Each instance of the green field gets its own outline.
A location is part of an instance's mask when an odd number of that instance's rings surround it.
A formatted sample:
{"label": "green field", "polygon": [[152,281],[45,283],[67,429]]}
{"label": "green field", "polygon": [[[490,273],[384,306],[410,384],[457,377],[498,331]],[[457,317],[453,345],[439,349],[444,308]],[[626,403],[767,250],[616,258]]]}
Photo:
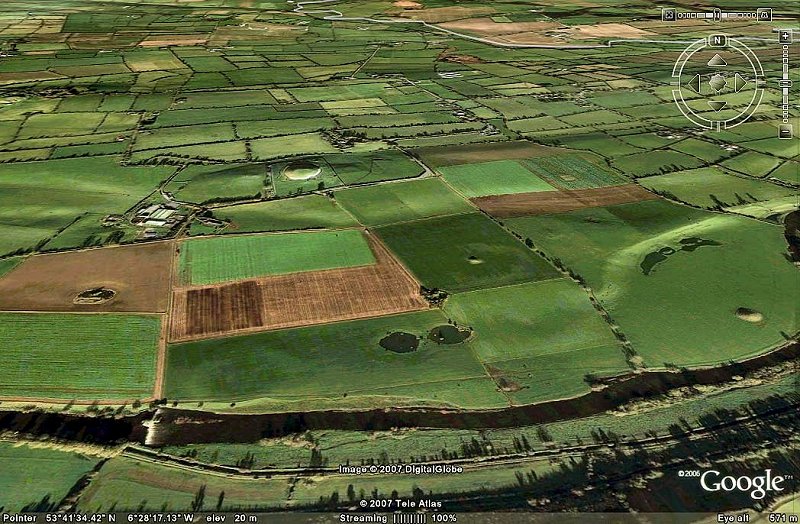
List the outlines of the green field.
{"label": "green field", "polygon": [[731,156],[731,152],[727,151],[717,144],[694,138],[687,138],[671,145],[670,148],[676,151],[688,154],[697,158],[705,162],[718,162],[727,157]]}
{"label": "green field", "polygon": [[[645,156],[641,154],[641,149],[633,146],[617,138],[601,132],[592,132],[588,130],[586,132],[560,135],[554,140],[555,145],[559,145],[566,148],[587,150],[606,158],[616,158],[629,155],[637,159],[631,163],[638,165],[643,161],[646,165]],[[633,176],[633,173],[614,165],[627,176]]]}
{"label": "green field", "polygon": [[782,164],[769,175],[770,178],[774,178],[783,182],[797,186],[800,186],[800,162],[787,161]]}
{"label": "green field", "polygon": [[16,267],[24,259],[21,257],[11,257],[4,259],[0,259],[0,277],[1,277]]}
{"label": "green field", "polygon": [[[745,151],[744,153],[737,155],[722,162],[721,165],[736,172],[755,177],[763,177],[770,173],[781,164],[781,160],[764,154],[751,151]],[[800,171],[795,172],[800,173]]]}
{"label": "green field", "polygon": [[539,132],[547,130],[563,129],[571,126],[551,116],[541,116],[539,117],[515,120],[508,123],[508,128],[525,136],[531,136]]}
{"label": "green field", "polygon": [[522,469],[527,472],[533,471],[538,475],[544,475],[557,469],[559,465],[546,460],[533,458],[518,465],[485,465],[475,468],[465,468],[463,472],[456,475],[429,474],[424,475],[397,474],[389,476],[379,476],[365,475],[348,477],[344,476],[323,476],[299,483],[293,497],[299,504],[318,503],[321,496],[326,499],[336,492],[341,500],[347,500],[348,486],[352,484],[356,501],[364,493],[366,498],[370,498],[376,489],[380,498],[390,497],[391,492],[396,491],[400,497],[407,498],[417,488],[425,493],[442,494],[453,494],[465,492],[479,493],[503,488],[508,489],[518,485],[515,473]]}
{"label": "green field", "polygon": [[309,195],[295,198],[218,208],[214,210],[214,217],[231,223],[221,232],[226,233],[237,233],[250,232],[352,227],[357,225],[357,221],[340,208],[334,200],[320,195]]}
{"label": "green field", "polygon": [[481,103],[501,113],[508,119],[528,118],[545,114],[553,116],[559,116],[581,112],[584,109],[571,102],[544,102],[532,96],[514,96],[510,97],[481,99]]}
{"label": "green field", "polygon": [[[106,314],[100,315],[44,313],[0,313],[0,345],[5,350],[4,379],[0,387],[0,396],[90,400],[119,399],[137,400],[152,396],[155,377],[156,355],[160,331],[160,316]],[[54,381],[54,374],[59,377]]]}
{"label": "green field", "polygon": [[615,109],[623,107],[641,106],[644,105],[659,104],[660,100],[651,94],[646,92],[628,91],[621,90],[618,92],[613,92],[609,94],[601,94],[596,96],[591,99],[592,103],[603,107]]}
{"label": "green field", "polygon": [[306,133],[293,135],[259,139],[251,141],[252,154],[255,159],[264,160],[269,160],[284,157],[305,155],[337,152],[337,149],[327,141],[318,133]]}
{"label": "green field", "polygon": [[[784,257],[786,246],[781,227],[744,217],[710,213],[661,201],[649,201],[604,208],[587,209],[556,215],[508,219],[507,224],[585,279],[649,367],[662,367],[666,364],[693,366],[719,363],[757,354],[784,341],[784,333],[792,334],[798,330],[795,316],[797,275],[795,267]],[[676,251],[657,264],[649,274],[644,273],[642,266],[647,256],[663,248],[670,248]],[[735,311],[742,306],[763,313],[764,322],[754,324],[737,318]],[[683,251],[681,241],[693,238],[721,243]]]}
{"label": "green field", "polygon": [[[735,457],[766,464],[756,448],[793,415],[784,412],[716,431],[712,425],[799,399],[791,361],[716,384],[691,384],[658,395],[662,381],[646,372],[666,369],[687,382],[698,378],[691,367],[727,365],[762,354],[797,338],[800,277],[780,221],[799,206],[800,156],[796,141],[778,139],[775,118],[781,111],[781,89],[775,82],[765,82],[758,112],[741,125],[717,130],[697,128],[675,105],[670,67],[688,43],[706,37],[713,24],[658,24],[653,2],[471,2],[462,0],[366,1],[245,0],[13,0],[0,8],[0,281],[16,280],[42,251],[54,259],[53,276],[66,252],[114,244],[166,242],[177,251],[173,269],[134,260],[135,271],[156,281],[168,270],[178,291],[276,275],[295,284],[321,269],[376,269],[372,241],[381,243],[416,280],[430,306],[418,311],[294,328],[207,334],[170,344],[167,322],[184,308],[193,326],[204,308],[178,304],[159,314],[110,313],[84,304],[80,313],[0,312],[0,427],[9,419],[24,431],[0,434],[0,513],[56,503],[75,486],[76,510],[203,511],[265,508],[286,512],[338,495],[341,511],[363,499],[453,493],[457,509],[658,511],[660,504],[688,511],[708,509],[692,489],[673,492],[675,469],[661,467],[674,456],[711,464],[722,446],[746,435]],[[312,471],[259,472],[257,478],[133,457],[145,426],[108,447],[50,438],[52,431],[85,442],[96,433],[64,431],[61,417],[152,417],[148,406],[240,415],[329,412],[354,431],[326,429],[284,434],[269,426],[257,442],[216,442],[169,446],[168,453],[231,466],[250,456],[262,468],[466,459],[462,475],[349,475]],[[472,199],[509,194],[509,216],[524,198],[545,199],[547,191],[567,192],[579,205],[598,205],[591,190],[636,183],[662,199],[551,214],[491,218]],[[725,26],[751,42],[768,76],[782,69],[781,52],[764,40],[797,12],[797,0],[775,0],[775,21],[738,20]],[[385,429],[390,410],[445,410],[437,423]],[[140,209],[171,201],[177,209],[167,227],[138,220]],[[731,511],[779,508],[787,501],[753,501],[743,492],[722,497]],[[468,339],[439,345],[432,328],[470,327]],[[398,330],[421,339],[419,348],[380,346]],[[750,94],[727,94],[728,112],[744,108]],[[634,378],[635,389],[600,386],[623,374]],[[49,293],[46,274],[21,294]],[[110,457],[85,485],[74,483],[102,458]],[[221,315],[243,305],[221,292]],[[676,435],[693,427],[712,430],[698,439]],[[347,299],[362,300],[365,287],[353,281]],[[731,0],[725,8],[737,12],[753,8],[744,0]],[[3,442],[25,443],[27,430],[43,437],[18,449]],[[673,433],[674,441],[647,444],[646,437]],[[710,9],[708,5],[668,2],[668,7]],[[799,106],[792,105],[788,117],[797,133]],[[700,95],[691,102],[716,119]],[[617,461],[625,474],[608,485]],[[590,446],[620,436],[618,446]],[[588,400],[556,403],[592,391]],[[517,410],[507,408],[545,402],[549,405]],[[204,431],[183,434],[204,441]]]}
{"label": "green field", "polygon": [[292,118],[288,119],[253,120],[241,122],[237,122],[237,134],[243,138],[256,138],[275,137],[292,133],[296,133],[300,134],[314,132],[332,128],[335,125],[332,119],[326,118]]}
{"label": "green field", "polygon": [[[271,179],[273,183],[275,195],[279,197],[293,196],[318,190],[333,188],[342,185],[342,181],[334,170],[324,159],[311,157],[296,161],[280,162],[271,165],[270,169],[272,174]],[[298,165],[309,166],[314,166],[319,169],[319,174],[309,179],[291,179],[285,175],[295,169]]]}
{"label": "green field", "polygon": [[23,249],[29,249],[53,236],[56,232],[87,212],[102,214],[123,213],[156,188],[158,183],[174,171],[173,167],[121,167],[118,157],[95,157],[36,162],[0,164],[0,255]]}
{"label": "green field", "polygon": [[667,136],[662,136],[655,133],[635,133],[637,134],[624,135],[620,137],[620,139],[633,146],[650,150],[665,147],[681,139],[673,135]]}
{"label": "green field", "polygon": [[372,499],[374,491],[381,498],[387,498],[395,490],[398,496],[410,498],[416,489],[435,494],[469,492],[513,487],[516,483],[515,470],[520,467],[541,475],[557,469],[557,465],[541,459],[532,459],[521,465],[486,466],[467,470],[458,475],[357,475],[303,476],[295,483],[285,478],[234,478],[151,463],[125,456],[112,458],[106,463],[79,501],[78,510],[90,512],[106,511],[113,506],[117,510],[186,511],[193,508],[199,491],[203,490],[201,509],[206,511],[243,509],[300,507],[319,503],[321,498],[327,500],[335,491],[340,500],[346,501],[349,486],[355,499]]}
{"label": "green field", "polygon": [[335,196],[336,200],[363,224],[371,227],[443,215],[450,215],[468,212],[474,209],[465,201],[438,179],[430,178],[428,179],[401,182],[336,191]]}
{"label": "green field", "polygon": [[608,110],[600,110],[596,111],[584,111],[571,115],[560,117],[561,121],[576,127],[585,127],[595,125],[604,125],[613,123],[626,122],[628,118],[616,112]]}
{"label": "green field", "polygon": [[213,165],[204,166],[200,165],[189,166],[183,170],[166,186],[165,190],[173,193],[176,200],[197,203],[207,203],[231,200],[240,200],[260,197],[264,190],[267,178],[267,170],[263,164],[230,164],[225,166]]}
{"label": "green field", "polygon": [[781,198],[726,208],[727,211],[761,219],[773,219],[777,216],[783,215],[798,209],[798,200],[796,196],[790,196]]}
{"label": "green field", "polygon": [[599,165],[597,159],[591,161],[587,158],[588,154],[580,155],[573,154],[569,155],[559,155],[547,156],[525,160],[523,164],[536,174],[553,185],[567,189],[587,189],[625,184],[628,180],[606,168]]}
{"label": "green field", "polygon": [[98,113],[62,113],[58,114],[40,114],[31,116],[22,127],[18,136],[23,139],[32,138],[91,134],[100,124],[103,120],[104,114]]}
{"label": "green field", "polygon": [[228,122],[211,124],[152,129],[138,135],[134,147],[135,151],[204,143],[209,143],[231,141],[235,139],[234,129]]}
{"label": "green field", "polygon": [[214,92],[200,92],[190,93],[186,95],[182,107],[187,108],[228,107],[245,106],[274,103],[275,99],[266,91],[255,89],[257,90],[230,90]]}
{"label": "green field", "polygon": [[[170,399],[234,401],[265,399],[278,409],[302,409],[306,406],[322,406],[325,401],[330,407],[408,405],[450,405],[466,407],[497,407],[506,404],[468,347],[463,344],[438,345],[424,338],[430,329],[446,323],[446,318],[438,309],[420,312],[211,340],[169,345],[165,393]],[[423,338],[416,352],[395,353],[381,347],[378,342],[388,334],[396,331],[411,333]]]}
{"label": "green field", "polygon": [[312,442],[306,441],[301,437],[288,439],[263,439],[256,443],[219,443],[166,446],[159,449],[164,453],[175,456],[182,456],[191,455],[193,459],[203,463],[235,466],[243,459],[252,454],[253,458],[251,469],[269,467],[279,467],[283,466],[300,467],[308,465],[311,457]]}
{"label": "green field", "polygon": [[351,153],[336,155],[325,155],[325,159],[333,169],[340,180],[347,185],[358,184],[387,180],[416,177],[424,172],[424,168],[398,150],[386,150],[373,153]]}
{"label": "green field", "polygon": [[510,394],[511,398],[520,403],[548,400],[589,392],[589,387],[584,380],[585,375],[606,376],[630,371],[609,327],[589,302],[588,295],[569,279],[557,279],[546,281],[457,294],[450,297],[445,306],[445,312],[461,325],[473,327],[477,335],[468,342],[482,362],[521,389]]}
{"label": "green field", "polygon": [[610,163],[616,168],[631,177],[641,177],[661,174],[679,170],[696,168],[703,165],[703,161],[691,156],[679,152],[667,150],[655,150],[644,153],[640,153],[617,157]]}
{"label": "green field", "polygon": [[640,182],[644,187],[668,196],[673,196],[680,200],[699,207],[726,207],[796,195],[797,191],[776,185],[766,181],[729,174],[719,168],[703,168],[644,178]]}
{"label": "green field", "polygon": [[520,242],[487,217],[476,213],[434,218],[380,227],[376,230],[380,236],[426,287],[443,289],[449,292],[456,292],[515,284],[527,281],[545,280],[557,276],[557,272]]}
{"label": "green field", "polygon": [[124,243],[134,240],[137,232],[134,226],[123,223],[112,226],[102,226],[104,215],[90,213],[82,216],[66,228],[62,230],[42,247],[43,251],[70,249],[68,248],[95,246]]}
{"label": "green field", "polygon": [[75,453],[13,444],[6,442],[0,442],[0,462],[3,466],[0,472],[0,507],[4,512],[13,513],[24,511],[53,511],[77,481],[94,467],[98,461]]}
{"label": "green field", "polygon": [[388,86],[388,84],[381,82],[361,82],[341,83],[333,84],[323,87],[305,87],[293,88],[288,90],[297,101],[302,102],[314,101],[347,100],[378,97],[384,93]]}
{"label": "green field", "polygon": [[[754,151],[770,154],[781,158],[792,159],[797,157],[797,149],[796,145],[791,143],[791,140],[780,140],[774,137],[772,137],[745,143],[745,147]],[[795,129],[797,126],[797,119],[795,119]]]}
{"label": "green field", "polygon": [[455,294],[448,299],[443,310],[460,324],[473,327],[479,334],[470,342],[481,360],[490,362],[560,353],[613,344],[615,340],[609,327],[591,305],[588,296],[579,286],[569,279],[559,278],[551,280]]}
{"label": "green field", "polygon": [[189,239],[182,244],[180,250],[180,272],[182,280],[187,284],[199,285],[271,275],[374,264],[375,259],[361,231],[357,230],[331,231],[233,236]]}
{"label": "green field", "polygon": [[54,149],[51,155],[52,159],[109,155],[124,154],[129,144],[127,141],[110,142],[82,145],[61,146]]}
{"label": "green field", "polygon": [[247,144],[243,141],[198,144],[140,151],[136,151],[131,154],[131,161],[135,163],[153,164],[183,162],[189,158],[189,163],[200,164],[208,163],[212,164],[244,162],[249,160],[248,156]]}
{"label": "green field", "polygon": [[470,198],[495,195],[557,190],[516,161],[504,160],[498,161],[454,166],[438,168],[438,170],[449,184],[464,196]]}
{"label": "green field", "polygon": [[263,506],[280,507],[287,496],[289,485],[287,479],[234,479],[215,474],[208,474],[150,463],[119,455],[106,463],[80,498],[78,505],[79,511],[94,512],[114,510],[148,511],[190,510],[199,490],[204,487],[205,498],[201,509],[212,511],[216,509],[222,492],[222,508],[229,509]]}

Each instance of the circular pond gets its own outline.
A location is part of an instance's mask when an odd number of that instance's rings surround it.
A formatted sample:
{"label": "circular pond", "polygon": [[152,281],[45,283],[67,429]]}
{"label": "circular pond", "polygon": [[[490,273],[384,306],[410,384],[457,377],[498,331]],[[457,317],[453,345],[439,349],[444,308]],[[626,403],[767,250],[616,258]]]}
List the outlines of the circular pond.
{"label": "circular pond", "polygon": [[416,336],[412,334],[404,332],[393,332],[380,340],[380,346],[387,350],[397,353],[408,353],[416,351],[419,345],[420,339]]}
{"label": "circular pond", "polygon": [[427,338],[432,341],[438,344],[457,344],[462,342],[471,336],[471,330],[461,330],[454,326],[448,324],[435,327],[429,331]]}

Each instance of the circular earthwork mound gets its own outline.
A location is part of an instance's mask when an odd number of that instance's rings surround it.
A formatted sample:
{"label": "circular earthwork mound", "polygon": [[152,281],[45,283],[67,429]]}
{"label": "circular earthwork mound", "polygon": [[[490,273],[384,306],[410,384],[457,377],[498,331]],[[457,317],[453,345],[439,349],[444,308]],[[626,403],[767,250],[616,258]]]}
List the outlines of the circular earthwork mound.
{"label": "circular earthwork mound", "polygon": [[321,174],[321,167],[311,161],[296,161],[289,164],[283,169],[283,175],[290,180],[308,180],[316,177]]}
{"label": "circular earthwork mound", "polygon": [[736,310],[735,314],[738,318],[745,321],[753,323],[758,323],[763,321],[764,317],[762,313],[758,311],[745,307],[741,307]]}

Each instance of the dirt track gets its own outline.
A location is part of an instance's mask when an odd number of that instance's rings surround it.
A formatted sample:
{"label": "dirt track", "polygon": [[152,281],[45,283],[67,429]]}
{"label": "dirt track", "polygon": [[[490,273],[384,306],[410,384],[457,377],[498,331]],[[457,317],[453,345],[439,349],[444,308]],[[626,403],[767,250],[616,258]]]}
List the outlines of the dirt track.
{"label": "dirt track", "polygon": [[[102,312],[166,312],[169,299],[169,281],[171,258],[174,247],[172,242],[155,242],[153,243],[92,249],[80,251],[31,256],[12,271],[0,279],[0,310],[13,311],[69,311]],[[96,287],[106,287],[116,291],[116,295],[109,301],[97,305],[74,304],[73,300],[79,292]]]}
{"label": "dirt track", "polygon": [[371,234],[368,238],[377,263],[367,266],[281,275],[212,286],[181,288],[175,290],[171,318],[170,341],[183,341],[225,334],[302,326],[419,310],[427,307],[427,303],[419,294],[419,285]]}
{"label": "dirt track", "polygon": [[585,208],[607,206],[655,199],[659,197],[634,184],[590,189],[553,191],[526,193],[480,197],[472,200],[480,209],[498,218],[506,218],[547,214],[562,213]]}

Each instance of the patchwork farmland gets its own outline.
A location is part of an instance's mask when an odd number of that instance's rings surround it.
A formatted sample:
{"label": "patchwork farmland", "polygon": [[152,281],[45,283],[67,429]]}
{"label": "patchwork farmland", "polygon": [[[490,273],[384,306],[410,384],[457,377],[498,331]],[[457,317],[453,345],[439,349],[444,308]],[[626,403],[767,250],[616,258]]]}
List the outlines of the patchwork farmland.
{"label": "patchwork farmland", "polygon": [[[43,313],[0,313],[0,340],[8,359],[6,370],[7,376],[0,388],[3,397],[29,399],[77,399],[129,401],[152,398],[156,379],[156,358],[159,343],[160,319],[156,316],[110,314],[106,315]],[[58,369],[58,380],[53,380],[53,365]]]}
{"label": "patchwork farmland", "polygon": [[176,288],[173,301],[171,340],[176,341],[247,331],[294,327],[425,309],[428,305],[419,294],[419,285],[376,238],[370,237],[368,242],[375,259],[374,264],[357,267],[323,270],[311,270],[236,282],[210,287]]}
{"label": "patchwork farmland", "polygon": [[252,277],[345,267],[361,266],[375,263],[375,258],[360,230],[307,232],[266,235],[231,236],[191,239],[180,245],[180,282],[193,285],[208,284]]}
{"label": "patchwork farmland", "polygon": [[[777,37],[797,14],[796,0],[775,0],[772,21],[661,20],[661,8],[646,0],[597,6],[581,2],[334,1],[321,4],[259,0],[149,0],[145,2],[78,0],[0,2],[0,356],[0,511],[349,511],[361,501],[431,500],[447,511],[760,512],[787,505],[771,492],[760,502],[740,493],[698,496],[696,480],[677,473],[707,463],[737,477],[768,468],[798,480],[798,291],[800,284],[800,154],[796,140],[778,139],[779,119],[800,127],[798,107],[784,109],[778,81],[784,66]],[[689,42],[721,32],[748,43],[764,69],[763,99],[751,117],[740,125],[699,130],[675,106],[670,68]],[[410,466],[464,467],[459,475],[353,475],[339,466]],[[726,95],[720,115],[747,109],[750,98],[738,92]],[[749,11],[745,0],[729,0],[726,10]],[[677,0],[678,11],[712,9]],[[795,498],[800,490],[795,479],[786,494]]]}

